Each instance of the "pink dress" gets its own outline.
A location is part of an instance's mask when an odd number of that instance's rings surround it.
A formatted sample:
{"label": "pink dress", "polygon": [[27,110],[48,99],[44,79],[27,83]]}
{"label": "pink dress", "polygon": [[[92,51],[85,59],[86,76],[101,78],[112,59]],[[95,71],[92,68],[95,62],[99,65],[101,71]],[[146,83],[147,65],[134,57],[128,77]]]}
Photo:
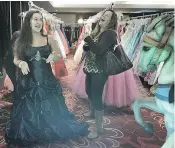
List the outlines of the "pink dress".
{"label": "pink dress", "polygon": [[[104,88],[103,95],[103,100],[104,104],[111,106],[121,107],[125,107],[131,105],[132,101],[139,95],[137,88],[136,82],[134,77],[133,70],[131,69],[118,75],[110,76],[109,77]],[[83,71],[84,61],[80,66],[77,73],[75,80],[73,83],[73,85],[72,90],[81,98],[86,98],[88,97],[85,91],[85,82],[86,76]]]}
{"label": "pink dress", "polygon": [[8,75],[7,74],[4,80],[4,86],[7,90],[12,91],[14,91],[14,87],[12,82]]}
{"label": "pink dress", "polygon": [[81,98],[88,98],[88,97],[85,91],[85,82],[86,76],[83,71],[84,61],[83,61],[81,65],[79,67],[77,71],[77,73],[74,83],[73,81],[72,90]]}
{"label": "pink dress", "polygon": [[103,93],[103,100],[104,104],[112,106],[121,107],[125,107],[131,105],[132,101],[138,97],[139,95],[136,83],[133,72],[133,70],[131,69],[120,74],[112,76],[109,76],[108,80],[106,83]]}

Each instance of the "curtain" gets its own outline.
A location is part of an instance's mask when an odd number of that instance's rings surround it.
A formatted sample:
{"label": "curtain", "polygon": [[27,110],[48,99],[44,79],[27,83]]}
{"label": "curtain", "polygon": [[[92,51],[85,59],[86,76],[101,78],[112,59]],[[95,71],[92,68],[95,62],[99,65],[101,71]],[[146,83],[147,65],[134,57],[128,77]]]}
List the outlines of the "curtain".
{"label": "curtain", "polygon": [[10,14],[10,2],[8,1],[1,1],[0,4],[0,21],[1,19],[0,24],[0,72],[2,72],[3,62],[3,58],[5,54],[5,52],[9,43],[10,37],[10,18],[9,20]]}
{"label": "curtain", "polygon": [[[16,67],[13,63],[13,54],[10,42],[11,37],[10,32],[10,1],[1,1],[0,4],[0,43],[0,72],[2,72],[2,67],[4,66],[6,70],[6,72],[9,76],[12,81],[13,84],[15,84],[15,77]],[[19,17],[20,9],[20,1],[11,1],[11,17],[12,33],[13,33],[21,28],[21,18]],[[22,1],[21,3],[22,7],[22,11],[26,11],[29,9],[27,0],[26,2]]]}
{"label": "curtain", "polygon": [[11,1],[11,3],[12,7],[11,5],[12,16],[11,14],[12,18],[12,34],[16,31],[20,29],[21,25],[21,18],[19,17],[20,11],[20,2],[18,1]]}

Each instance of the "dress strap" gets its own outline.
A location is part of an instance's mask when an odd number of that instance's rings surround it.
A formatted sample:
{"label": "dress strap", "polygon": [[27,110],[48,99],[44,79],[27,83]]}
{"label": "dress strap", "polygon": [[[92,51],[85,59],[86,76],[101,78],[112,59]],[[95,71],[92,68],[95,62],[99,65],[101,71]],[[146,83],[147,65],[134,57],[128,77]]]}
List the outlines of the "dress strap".
{"label": "dress strap", "polygon": [[48,38],[48,34],[47,37],[47,45],[49,45]]}

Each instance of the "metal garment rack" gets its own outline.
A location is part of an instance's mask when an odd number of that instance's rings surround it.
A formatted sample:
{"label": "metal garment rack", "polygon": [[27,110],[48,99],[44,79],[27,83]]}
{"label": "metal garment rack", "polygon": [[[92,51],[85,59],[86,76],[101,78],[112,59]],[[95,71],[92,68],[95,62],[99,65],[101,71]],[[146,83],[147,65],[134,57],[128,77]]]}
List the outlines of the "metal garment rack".
{"label": "metal garment rack", "polygon": [[[112,9],[112,11],[114,7],[117,2],[111,2],[113,3],[109,3],[111,4],[103,10],[101,12],[107,11],[105,10]],[[84,22],[84,26],[88,21],[90,19],[94,16],[90,16],[89,19],[86,19]],[[98,13],[95,15],[94,15],[95,17]],[[100,12],[99,12],[99,13],[100,13]]]}
{"label": "metal garment rack", "polygon": [[170,14],[174,14],[174,11],[169,11],[171,12],[165,12],[152,14],[148,15],[144,15],[135,17],[131,17],[130,19],[137,19],[142,18],[146,18],[154,16],[165,15]]}
{"label": "metal garment rack", "polygon": [[10,3],[10,37],[12,37],[12,13],[11,0]]}
{"label": "metal garment rack", "polygon": [[[65,23],[62,21],[54,15],[45,10],[44,9],[37,6],[31,1],[29,2],[28,3],[29,7],[29,11],[33,9],[41,11],[41,12],[50,14],[56,21],[56,22],[61,24]],[[19,15],[19,16],[24,17],[26,13],[27,12],[21,12]]]}
{"label": "metal garment rack", "polygon": [[64,22],[59,19],[54,15],[45,10],[44,9],[37,6],[31,1],[29,3],[28,1],[29,9],[29,10],[33,8],[38,10],[42,12],[48,13],[54,17],[57,21],[58,23],[63,24]]}

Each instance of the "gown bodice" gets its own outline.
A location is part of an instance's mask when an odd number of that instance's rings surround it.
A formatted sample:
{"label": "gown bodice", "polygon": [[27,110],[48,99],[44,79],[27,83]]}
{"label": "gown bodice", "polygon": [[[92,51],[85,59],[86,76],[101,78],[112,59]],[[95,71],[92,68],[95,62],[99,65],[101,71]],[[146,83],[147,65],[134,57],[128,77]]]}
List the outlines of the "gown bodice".
{"label": "gown bodice", "polygon": [[46,46],[34,47],[30,47],[30,48],[26,53],[24,57],[26,62],[28,63],[29,68],[30,72],[26,75],[22,75],[20,79],[18,84],[24,88],[27,88],[32,87],[36,85],[38,85],[42,87],[53,88],[58,85],[56,79],[53,74],[52,71],[52,69],[50,63],[46,63],[46,60],[51,53],[52,52],[51,47],[50,45],[44,45]]}
{"label": "gown bodice", "polygon": [[[25,55],[25,59],[28,61],[30,61],[34,60],[35,57],[35,60],[39,61],[40,60],[39,56],[42,58],[47,58],[52,51],[51,46],[49,45],[43,45],[45,46],[34,47],[30,47],[28,51],[27,51]],[[40,55],[37,54],[40,53]]]}

